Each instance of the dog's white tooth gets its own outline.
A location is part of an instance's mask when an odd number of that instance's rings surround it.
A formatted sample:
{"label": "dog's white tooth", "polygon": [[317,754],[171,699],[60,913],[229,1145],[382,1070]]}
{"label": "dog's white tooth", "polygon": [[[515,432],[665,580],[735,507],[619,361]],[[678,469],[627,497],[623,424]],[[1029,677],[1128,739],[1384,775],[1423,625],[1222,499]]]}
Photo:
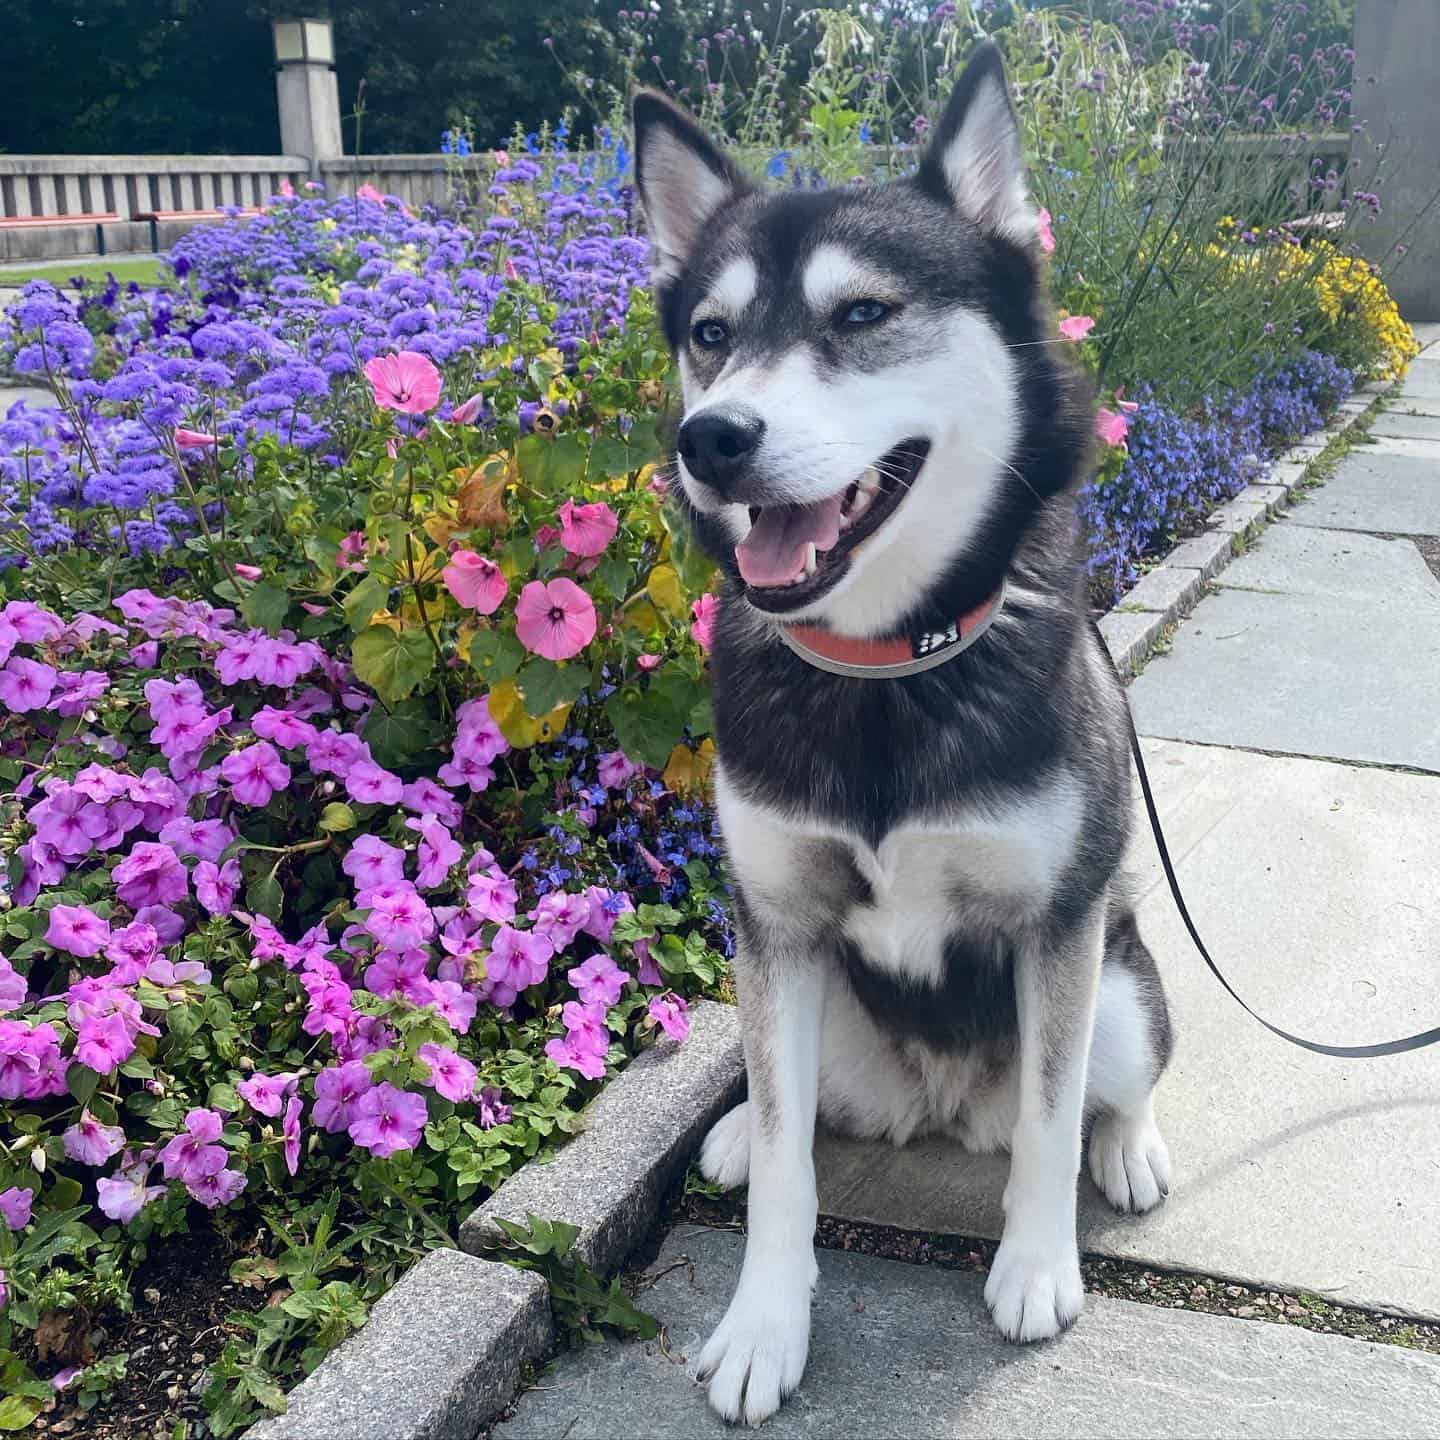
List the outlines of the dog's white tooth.
{"label": "dog's white tooth", "polygon": [[814,542],[807,542],[804,574],[806,579],[816,572],[818,564],[816,546]]}

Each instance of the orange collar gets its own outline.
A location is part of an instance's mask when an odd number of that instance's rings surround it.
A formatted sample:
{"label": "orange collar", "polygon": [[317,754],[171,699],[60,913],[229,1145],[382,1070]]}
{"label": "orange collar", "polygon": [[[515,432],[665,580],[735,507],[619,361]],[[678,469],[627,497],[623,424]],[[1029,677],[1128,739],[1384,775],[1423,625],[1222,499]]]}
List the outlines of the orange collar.
{"label": "orange collar", "polygon": [[780,634],[786,645],[805,662],[830,673],[860,679],[897,678],[924,672],[952,659],[978,640],[997,617],[1004,604],[1005,586],[1003,580],[1000,588],[978,606],[964,614],[943,631],[919,633],[898,639],[870,639],[842,636],[812,625],[781,625]]}

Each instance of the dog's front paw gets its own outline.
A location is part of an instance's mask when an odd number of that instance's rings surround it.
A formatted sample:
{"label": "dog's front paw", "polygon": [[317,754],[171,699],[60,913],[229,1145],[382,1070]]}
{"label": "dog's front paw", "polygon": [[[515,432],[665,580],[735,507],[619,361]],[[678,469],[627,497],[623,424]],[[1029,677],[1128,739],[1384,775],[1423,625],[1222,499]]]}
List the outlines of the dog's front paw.
{"label": "dog's front paw", "polygon": [[798,1386],[807,1361],[810,1325],[810,1286],[806,1278],[813,1270],[813,1260],[796,1270],[798,1283],[781,1281],[772,1273],[760,1284],[744,1277],[722,1321],[702,1351],[695,1378],[707,1384],[710,1405],[727,1421],[758,1425],[778,1409],[783,1399]]}
{"label": "dog's front paw", "polygon": [[984,1295],[996,1325],[1006,1340],[1028,1342],[1052,1338],[1068,1327],[1083,1309],[1084,1295],[1076,1249],[1057,1254],[1040,1253],[1003,1239],[989,1273]]}
{"label": "dog's front paw", "polygon": [[736,1188],[748,1182],[750,1153],[750,1115],[748,1102],[741,1102],[712,1126],[703,1143],[699,1159],[700,1170],[706,1179],[724,1189]]}
{"label": "dog's front paw", "polygon": [[1105,1114],[1096,1119],[1089,1143],[1089,1166],[1092,1178],[1111,1204],[1120,1212],[1144,1213],[1160,1204],[1170,1192],[1170,1161],[1166,1145],[1153,1119],[1127,1120],[1116,1114]]}

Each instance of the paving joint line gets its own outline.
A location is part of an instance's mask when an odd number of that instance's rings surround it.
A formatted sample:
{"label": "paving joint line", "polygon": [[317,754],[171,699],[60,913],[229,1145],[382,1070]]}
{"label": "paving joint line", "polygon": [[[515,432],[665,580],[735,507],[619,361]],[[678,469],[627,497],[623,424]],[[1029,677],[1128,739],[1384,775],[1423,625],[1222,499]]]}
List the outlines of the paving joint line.
{"label": "paving joint line", "polygon": [[1372,770],[1420,778],[1440,780],[1440,771],[1393,762],[1376,761],[1285,750],[1227,742],[1197,739],[1191,737],[1166,735],[1141,730],[1141,740],[1151,740],[1245,753],[1266,758],[1304,760],[1350,768]]}

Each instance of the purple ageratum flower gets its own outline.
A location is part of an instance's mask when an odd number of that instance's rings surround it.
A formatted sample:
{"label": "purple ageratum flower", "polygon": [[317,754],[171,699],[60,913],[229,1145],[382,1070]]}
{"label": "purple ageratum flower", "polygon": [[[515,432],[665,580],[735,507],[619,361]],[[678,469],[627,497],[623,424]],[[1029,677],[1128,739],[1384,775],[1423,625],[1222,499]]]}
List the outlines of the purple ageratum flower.
{"label": "purple ageratum flower", "polygon": [[184,867],[168,845],[151,842],[139,842],[132,849],[129,856],[114,868],[113,875],[119,897],[124,903],[137,910],[148,905],[162,905],[185,900],[188,895],[188,876]]}
{"label": "purple ageratum flower", "polygon": [[286,1073],[272,1076],[257,1073],[246,1080],[239,1082],[236,1087],[237,1093],[258,1113],[272,1118],[279,1115],[285,1098],[296,1091],[299,1075]]}
{"label": "purple ageratum flower", "polygon": [[17,1231],[24,1228],[30,1223],[34,1194],[30,1189],[12,1186],[0,1193],[0,1214],[11,1231]]}
{"label": "purple ageratum flower", "polygon": [[630,980],[629,974],[619,968],[608,954],[598,953],[567,973],[568,980],[576,989],[583,1004],[598,1004],[608,1007],[617,1003],[624,985]]}
{"label": "purple ageratum flower", "polygon": [[346,1131],[355,1118],[358,1102],[375,1084],[363,1061],[356,1060],[321,1070],[315,1080],[316,1097],[312,1112],[313,1122],[331,1134]]}
{"label": "purple ageratum flower", "polygon": [[125,1142],[124,1130],[117,1126],[105,1126],[85,1108],[78,1121],[63,1132],[63,1142],[66,1156],[88,1166],[98,1166],[123,1149]]}
{"label": "purple ageratum flower", "polygon": [[475,1066],[450,1048],[432,1043],[427,1043],[419,1048],[417,1057],[431,1069],[429,1083],[443,1098],[457,1103],[469,1099],[473,1092],[477,1074]]}
{"label": "purple ageratum flower", "polygon": [[512,1110],[510,1106],[501,1102],[501,1091],[494,1087],[484,1087],[478,1098],[478,1123],[483,1130],[507,1123],[512,1119]]}
{"label": "purple ageratum flower", "polygon": [[89,958],[99,954],[111,937],[109,923],[83,906],[55,905],[48,911],[48,924],[45,939],[46,944],[80,958]]}
{"label": "purple ageratum flower", "polygon": [[427,1118],[427,1111],[423,1097],[401,1090],[387,1082],[380,1082],[358,1099],[348,1132],[352,1140],[380,1158],[387,1158],[398,1150],[412,1149],[417,1144]]}
{"label": "purple ageratum flower", "polygon": [[24,713],[45,708],[49,703],[60,673],[48,664],[13,656],[0,671],[0,704],[15,713]]}
{"label": "purple ageratum flower", "polygon": [[232,794],[238,803],[256,808],[266,806],[275,790],[284,790],[291,782],[291,771],[268,741],[259,741],[225,757],[220,766],[220,776],[230,784]]}

